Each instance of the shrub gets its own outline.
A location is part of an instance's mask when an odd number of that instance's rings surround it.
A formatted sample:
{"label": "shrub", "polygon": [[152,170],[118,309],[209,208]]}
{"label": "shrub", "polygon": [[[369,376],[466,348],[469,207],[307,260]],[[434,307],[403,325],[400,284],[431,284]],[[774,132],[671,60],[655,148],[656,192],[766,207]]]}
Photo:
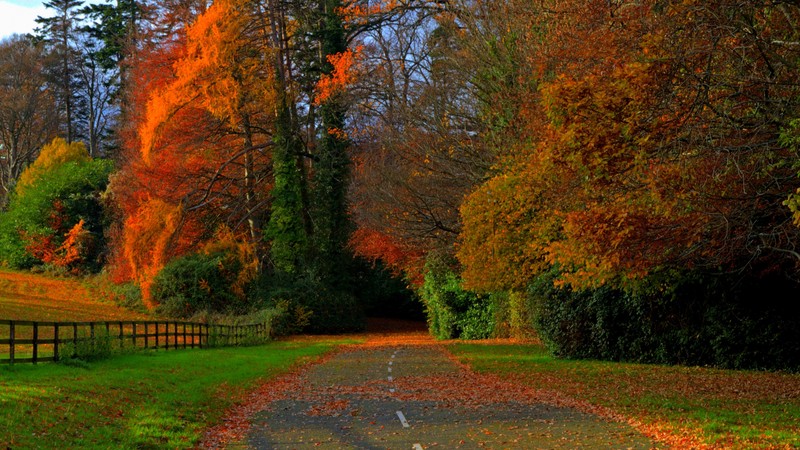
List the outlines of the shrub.
{"label": "shrub", "polygon": [[336,289],[308,276],[300,277],[265,275],[260,276],[250,290],[250,303],[262,307],[277,308],[285,312],[277,320],[276,334],[290,334],[299,332],[322,333],[340,333],[362,331],[367,323],[363,306],[354,295],[342,289]]}
{"label": "shrub", "polygon": [[540,275],[530,286],[529,297],[535,308],[535,325],[542,339],[555,356],[573,358],[586,358],[672,364],[703,365],[741,369],[782,369],[797,370],[800,366],[800,307],[792,300],[800,294],[800,286],[776,274],[768,277],[714,276],[691,273],[665,273],[655,274],[628,292],[604,287],[590,290],[574,291],[567,287],[558,288],[553,285],[557,270]]}
{"label": "shrub", "polygon": [[493,302],[491,297],[474,293],[463,289],[461,278],[449,267],[452,260],[434,255],[426,261],[424,283],[420,290],[420,295],[425,306],[429,329],[432,335],[437,339],[452,339],[456,338],[471,339],[479,339],[491,337],[494,332],[495,316]]}
{"label": "shrub", "polygon": [[[107,222],[98,195],[105,189],[113,166],[109,160],[92,160],[80,144],[67,145],[56,141],[43,149],[39,159],[24,172],[17,191],[11,195],[7,212],[0,216],[0,261],[13,268],[29,268],[35,265],[50,264],[74,271],[95,271],[101,267],[100,257],[104,246],[103,232]],[[67,146],[68,152],[60,155],[59,148]]]}
{"label": "shrub", "polygon": [[227,268],[222,262],[231,261],[224,253],[205,254],[198,253],[187,255],[174,259],[157,273],[151,289],[152,298],[157,304],[156,312],[165,316],[179,318],[188,318],[202,311],[230,314],[241,314],[248,310],[243,298],[236,295],[233,290],[235,282],[235,268]]}
{"label": "shrub", "polygon": [[277,300],[275,306],[276,314],[271,323],[270,333],[272,337],[292,335],[300,333],[309,326],[312,313],[304,306],[290,300]]}
{"label": "shrub", "polygon": [[81,329],[76,340],[67,340],[60,347],[60,357],[59,362],[68,365],[74,365],[81,366],[84,362],[101,360],[109,358],[115,355],[136,351],[126,340],[121,347],[117,338],[111,335],[103,328],[96,328],[93,337],[84,329]]}

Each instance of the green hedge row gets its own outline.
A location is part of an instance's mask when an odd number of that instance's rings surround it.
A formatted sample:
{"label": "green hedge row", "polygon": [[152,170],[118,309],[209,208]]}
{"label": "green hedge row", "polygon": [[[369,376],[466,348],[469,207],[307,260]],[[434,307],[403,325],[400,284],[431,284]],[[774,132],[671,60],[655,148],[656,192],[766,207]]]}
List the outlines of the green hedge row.
{"label": "green hedge row", "polygon": [[636,289],[625,291],[605,287],[581,291],[554,287],[553,282],[558,272],[553,271],[541,276],[530,285],[529,300],[539,335],[553,353],[559,357],[633,361],[651,363],[702,365],[740,369],[800,369],[800,290],[795,282],[777,274],[757,278],[734,275],[704,276],[692,273],[663,274],[652,277]]}

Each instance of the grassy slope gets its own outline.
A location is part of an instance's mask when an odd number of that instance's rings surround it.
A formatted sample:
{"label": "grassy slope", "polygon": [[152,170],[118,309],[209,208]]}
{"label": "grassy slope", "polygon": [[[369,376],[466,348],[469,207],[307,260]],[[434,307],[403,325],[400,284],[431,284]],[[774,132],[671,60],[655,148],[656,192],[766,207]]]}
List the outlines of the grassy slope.
{"label": "grassy slope", "polygon": [[[119,356],[82,367],[72,367],[56,364],[0,366],[0,448],[26,448],[49,447],[74,448],[190,448],[199,440],[202,431],[220,419],[225,410],[258,382],[285,371],[299,362],[318,356],[334,347],[335,342],[309,340],[302,342],[280,342],[256,347],[137,353]],[[2,270],[0,274],[0,319],[48,321],[93,321],[150,319],[147,315],[125,310],[104,299],[99,290],[77,280]]]}
{"label": "grassy slope", "polygon": [[676,433],[686,430],[699,435],[705,443],[716,447],[735,448],[800,448],[800,375],[725,370],[691,367],[677,367],[592,361],[558,360],[550,357],[541,345],[504,345],[454,344],[449,348],[457,357],[481,372],[493,372],[542,389],[553,390],[595,405],[604,406],[656,429],[666,429]]}
{"label": "grassy slope", "polygon": [[260,381],[286,371],[295,364],[318,356],[334,347],[334,341],[308,341],[304,342],[278,342],[255,347],[144,353],[120,356],[83,367],[71,367],[55,364],[0,367],[0,448],[33,448],[55,444],[63,448],[191,448],[201,436],[204,429],[218,421],[226,409],[242,398],[243,394]]}
{"label": "grassy slope", "polygon": [[105,300],[100,292],[75,279],[63,278],[55,278],[29,273],[0,270],[0,319],[48,321],[92,321],[115,320],[145,320],[150,318],[143,314],[126,310],[115,305],[111,301]]}

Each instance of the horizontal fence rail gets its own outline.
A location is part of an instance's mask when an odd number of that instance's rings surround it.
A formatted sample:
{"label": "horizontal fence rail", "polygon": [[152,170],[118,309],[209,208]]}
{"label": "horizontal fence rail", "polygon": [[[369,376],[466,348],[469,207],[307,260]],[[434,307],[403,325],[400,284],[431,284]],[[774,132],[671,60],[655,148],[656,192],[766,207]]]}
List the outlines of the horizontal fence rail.
{"label": "horizontal fence rail", "polygon": [[93,322],[51,322],[0,320],[0,364],[33,363],[55,361],[80,355],[80,349],[96,350],[102,347],[108,351],[130,349],[178,349],[241,345],[260,339],[267,339],[269,332],[267,324],[233,325],[225,325],[172,321],[115,321]]}

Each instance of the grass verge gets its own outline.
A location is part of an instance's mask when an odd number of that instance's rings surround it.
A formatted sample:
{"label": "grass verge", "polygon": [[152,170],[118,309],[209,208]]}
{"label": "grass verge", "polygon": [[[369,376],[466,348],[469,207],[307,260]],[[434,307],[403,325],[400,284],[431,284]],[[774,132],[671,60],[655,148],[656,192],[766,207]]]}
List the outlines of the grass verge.
{"label": "grass verge", "polygon": [[204,430],[221,419],[223,413],[259,382],[287,371],[295,364],[317,358],[342,341],[318,340],[303,342],[274,342],[263,346],[129,354],[79,367],[50,364],[36,366],[24,365],[0,367],[0,448],[34,448],[54,445],[63,448],[187,448],[196,444]]}
{"label": "grass verge", "polygon": [[690,430],[710,446],[724,448],[800,448],[800,375],[762,372],[720,370],[707,368],[634,364],[595,361],[561,360],[551,357],[542,345],[496,345],[455,343],[449,346],[450,352],[479,372],[492,373],[542,389],[552,390],[568,396],[611,409],[656,430],[664,430],[677,434]]}
{"label": "grass verge", "polygon": [[2,269],[0,273],[0,319],[36,321],[89,321],[152,320],[152,317],[142,313],[128,310],[115,305],[110,299],[106,299],[104,293],[97,287],[80,279],[72,278],[58,278],[40,274]]}

